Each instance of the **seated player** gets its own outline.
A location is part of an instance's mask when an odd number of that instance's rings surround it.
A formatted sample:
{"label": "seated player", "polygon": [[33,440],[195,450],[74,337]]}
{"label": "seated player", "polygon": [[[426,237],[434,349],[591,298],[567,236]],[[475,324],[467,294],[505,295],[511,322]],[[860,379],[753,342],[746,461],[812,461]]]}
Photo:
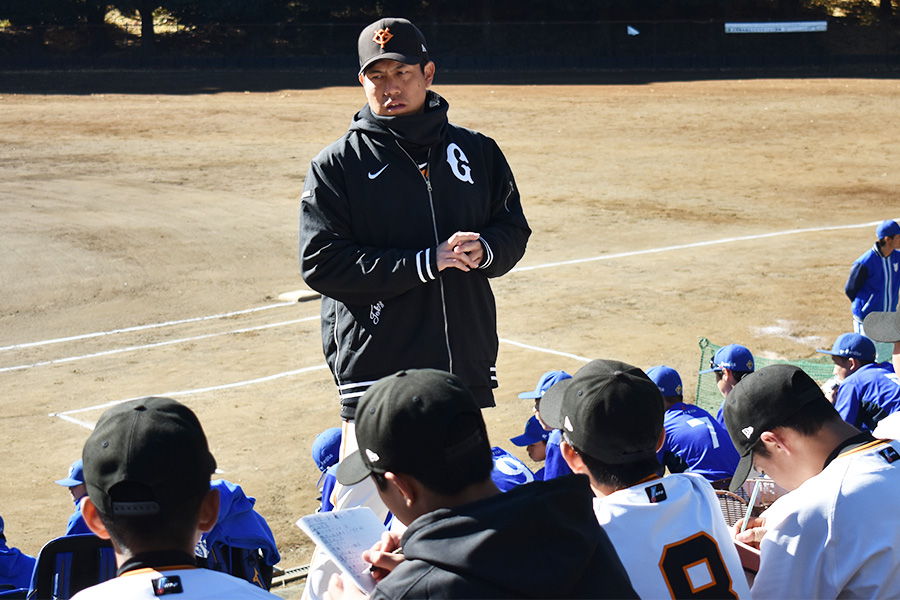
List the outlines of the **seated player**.
{"label": "seated player", "polygon": [[342,437],[342,429],[338,427],[332,427],[320,433],[314,440],[311,451],[312,457],[321,473],[317,485],[320,495],[320,506],[316,512],[328,512],[334,509],[331,496],[336,482],[334,473],[339,459],[339,454]]}
{"label": "seated player", "polygon": [[88,534],[92,533],[83,519],[80,507],[80,502],[87,494],[83,476],[83,472],[82,459],[77,459],[70,466],[66,477],[55,481],[55,483],[64,487],[68,488],[75,507],[73,514],[69,517],[66,530],[65,535]]}
{"label": "seated player", "polygon": [[834,375],[840,381],[834,400],[834,407],[844,420],[858,428],[867,431],[872,431],[882,419],[900,409],[900,384],[892,366],[888,363],[882,364],[876,363],[876,348],[871,339],[856,333],[845,333],[838,336],[831,350],[817,350],[817,352],[831,355],[834,363]]}
{"label": "seated player", "polygon": [[4,521],[0,516],[0,591],[7,589],[29,589],[36,562],[35,557],[26,554],[14,547],[8,547],[4,529]]}
{"label": "seated player", "polygon": [[665,438],[663,398],[657,386],[637,367],[610,360],[594,360],[580,369],[573,378],[555,385],[542,399],[542,414],[547,423],[563,431],[562,454],[574,472],[588,475],[596,497],[593,502],[596,518],[613,542],[637,592],[643,598],[688,598],[701,589],[704,596],[716,598],[751,598],[744,570],[710,482],[696,473],[682,473],[662,477],[664,470],[656,455]]}
{"label": "seated player", "polygon": [[759,547],[761,560],[752,588],[753,598],[897,598],[900,582],[900,514],[890,503],[900,489],[900,443],[893,440],[879,440],[845,422],[808,374],[793,365],[771,365],[738,382],[726,401],[725,414],[728,431],[741,458],[730,487],[733,491],[741,485],[753,465],[790,492],[777,499],[759,518],[750,518],[748,530],[740,532],[743,520],[734,526],[737,540]]}
{"label": "seated player", "polygon": [[[632,598],[636,596],[610,542],[591,514],[589,482],[583,477],[565,477],[546,482],[535,482],[500,493],[491,478],[491,448],[482,414],[474,397],[458,377],[441,371],[427,369],[402,371],[378,381],[363,395],[356,413],[356,436],[359,449],[339,463],[337,478],[345,486],[372,477],[385,504],[407,528],[402,537],[386,532],[380,542],[362,556],[376,568],[374,575],[378,581],[371,598]],[[332,600],[362,596],[362,592],[333,575],[327,588]],[[551,539],[555,551],[546,552]],[[402,554],[392,553],[402,546]],[[541,565],[533,565],[538,555]]]}
{"label": "seated player", "polygon": [[534,414],[543,427],[550,432],[547,441],[544,467],[542,480],[547,480],[571,473],[570,469],[561,455],[559,448],[561,434],[559,430],[555,430],[542,421],[540,411],[540,403],[543,396],[552,386],[561,381],[571,378],[571,375],[563,371],[548,371],[541,376],[535,389],[518,394],[519,399],[534,400]]}
{"label": "seated player", "polygon": [[726,429],[706,411],[696,405],[683,403],[682,382],[677,371],[664,365],[650,368],[646,374],[657,386],[662,394],[665,405],[664,427],[665,431],[665,440],[657,456],[670,473],[692,472],[700,474],[711,482],[730,479],[739,460],[739,456],[734,448]]}
{"label": "seated player", "polygon": [[210,477],[217,465],[199,421],[190,409],[174,400],[152,397],[122,403],[105,411],[83,448],[84,473],[88,496],[81,504],[86,523],[96,535],[112,540],[119,569],[115,578],[85,589],[73,596],[73,600],[104,600],[112,598],[152,598],[165,595],[184,600],[204,598],[278,598],[263,589],[232,575],[195,566],[194,550],[201,533],[212,530],[219,513],[219,491],[210,488]]}
{"label": "seated player", "polygon": [[[544,429],[535,415],[532,415],[526,423],[525,430],[521,435],[510,438],[510,442],[517,446],[525,448],[531,460],[540,463],[546,459],[547,441],[551,432]],[[541,467],[534,475],[536,480],[543,480],[544,467]]]}
{"label": "seated player", "polygon": [[[737,344],[729,344],[718,349],[710,361],[710,368],[699,371],[700,375],[715,372],[716,376],[717,386],[723,397],[725,398],[736,383],[745,376],[755,370],[755,363],[751,352],[744,346]],[[723,427],[725,426],[723,416],[724,400],[717,412],[716,418]]]}

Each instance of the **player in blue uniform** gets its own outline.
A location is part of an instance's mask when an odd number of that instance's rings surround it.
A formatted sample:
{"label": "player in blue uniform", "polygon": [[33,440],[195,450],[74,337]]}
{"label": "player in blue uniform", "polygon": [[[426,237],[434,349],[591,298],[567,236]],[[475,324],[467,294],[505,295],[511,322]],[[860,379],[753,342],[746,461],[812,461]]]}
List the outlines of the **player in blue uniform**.
{"label": "player in blue uniform", "polygon": [[36,561],[35,557],[26,554],[17,548],[8,546],[4,532],[4,521],[0,516],[0,590],[7,589],[3,586],[13,586],[8,589],[25,589],[29,588]]}
{"label": "player in blue uniform", "polygon": [[320,495],[321,504],[316,512],[330,512],[334,507],[331,498],[336,482],[335,472],[339,457],[339,451],[342,438],[342,427],[332,427],[320,433],[314,440],[311,451],[313,459],[321,472],[317,485]]}
{"label": "player in blue uniform", "polygon": [[[531,460],[539,463],[545,461],[546,457],[547,441],[549,438],[550,432],[545,429],[534,414],[527,422],[523,434],[509,439],[514,445],[525,448]],[[544,467],[542,467],[534,474],[536,480],[543,480]]]}
{"label": "player in blue uniform", "polygon": [[863,322],[867,314],[874,311],[896,312],[900,292],[900,229],[900,225],[892,220],[886,220],[879,225],[876,231],[876,243],[853,262],[845,288],[845,293],[850,300],[855,332],[865,335]]}
{"label": "player in blue uniform", "polygon": [[558,429],[554,429],[547,425],[540,417],[540,401],[544,394],[555,384],[563,380],[570,379],[572,376],[564,371],[548,371],[543,374],[534,390],[521,393],[517,396],[522,399],[529,399],[534,400],[534,413],[544,428],[550,432],[547,442],[545,464],[543,471],[543,480],[548,480],[571,473],[571,470],[562,456],[560,451],[561,433]]}
{"label": "player in blue uniform", "polygon": [[831,350],[817,350],[817,352],[831,355],[834,363],[834,376],[841,381],[834,402],[835,408],[844,420],[862,430],[869,431],[874,430],[878,422],[890,414],[900,409],[900,382],[890,363],[879,364],[875,362],[876,350],[874,343],[868,338],[857,333],[844,333],[838,337]]}
{"label": "player in blue uniform", "polygon": [[683,403],[682,381],[676,370],[660,364],[648,370],[646,374],[656,384],[663,396],[665,404],[664,426],[666,439],[658,452],[659,461],[672,473],[691,472],[701,474],[710,482],[731,478],[740,458],[731,441],[726,429],[706,411],[696,405]]}
{"label": "player in blue uniform", "polygon": [[66,477],[54,482],[57,484],[68,488],[74,503],[75,509],[68,521],[65,535],[88,534],[94,533],[89,528],[85,522],[80,509],[80,505],[81,499],[87,496],[87,492],[84,480],[82,459],[77,459],[71,464]]}
{"label": "player in blue uniform", "polygon": [[[716,372],[717,387],[725,398],[736,383],[748,374],[755,370],[755,361],[750,351],[744,346],[737,344],[729,344],[718,349],[710,362],[710,368],[699,372],[700,375]],[[724,399],[717,412],[716,419],[724,429],[725,425],[723,414]]]}

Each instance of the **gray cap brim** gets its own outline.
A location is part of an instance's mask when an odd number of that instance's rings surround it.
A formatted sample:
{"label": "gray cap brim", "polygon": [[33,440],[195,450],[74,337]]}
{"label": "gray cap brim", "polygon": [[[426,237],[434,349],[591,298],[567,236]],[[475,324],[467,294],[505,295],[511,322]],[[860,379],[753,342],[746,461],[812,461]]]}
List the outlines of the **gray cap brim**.
{"label": "gray cap brim", "polygon": [[336,479],[343,485],[353,485],[363,480],[371,474],[370,470],[363,460],[360,451],[358,450],[343,459],[339,464],[336,473]]}
{"label": "gray cap brim", "polygon": [[555,429],[563,428],[562,403],[565,391],[574,380],[570,378],[558,382],[552,386],[546,391],[541,399],[539,410],[542,420],[548,425]]}
{"label": "gray cap brim", "polygon": [[863,327],[866,336],[875,341],[885,343],[895,343],[900,341],[900,313],[894,312],[873,312],[866,316],[863,322]]}

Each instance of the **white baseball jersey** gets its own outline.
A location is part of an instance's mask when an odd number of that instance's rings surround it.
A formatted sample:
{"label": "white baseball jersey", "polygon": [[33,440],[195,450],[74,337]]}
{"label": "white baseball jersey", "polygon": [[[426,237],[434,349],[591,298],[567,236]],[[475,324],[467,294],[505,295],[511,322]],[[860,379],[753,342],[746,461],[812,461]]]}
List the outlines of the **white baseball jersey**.
{"label": "white baseball jersey", "polygon": [[653,479],[616,492],[604,498],[594,498],[594,510],[599,522],[613,543],[638,595],[642,598],[750,598],[750,591],[744,571],[714,491],[708,481],[698,474],[683,473]]}
{"label": "white baseball jersey", "polygon": [[900,513],[895,505],[900,493],[900,443],[877,440],[842,452],[821,472],[778,500],[765,512],[767,532],[761,543],[760,567],[752,589],[754,598],[895,598],[900,596]]}
{"label": "white baseball jersey", "polygon": [[200,568],[153,569],[148,567],[126,572],[120,576],[97,585],[85,589],[73,596],[72,600],[139,600],[143,599],[152,600],[162,597],[174,600],[220,600],[225,598],[244,599],[272,599],[278,597],[242,579],[228,574]]}

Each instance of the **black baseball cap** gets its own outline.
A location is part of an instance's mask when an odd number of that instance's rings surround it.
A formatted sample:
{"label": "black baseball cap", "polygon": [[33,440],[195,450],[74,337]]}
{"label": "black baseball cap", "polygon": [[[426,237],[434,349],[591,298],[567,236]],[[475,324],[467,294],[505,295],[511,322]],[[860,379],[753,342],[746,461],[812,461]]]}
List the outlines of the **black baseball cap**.
{"label": "black baseball cap", "polygon": [[381,379],[371,386],[362,397],[356,411],[355,426],[358,449],[339,463],[336,476],[341,484],[350,485],[360,482],[372,473],[398,472],[416,476],[424,473],[452,469],[458,464],[468,464],[470,457],[481,455],[490,456],[491,450],[481,410],[473,395],[456,375],[433,369],[401,371]]}
{"label": "black baseball cap", "polygon": [[216,462],[209,450],[207,440],[197,417],[188,407],[170,398],[150,397],[120,404],[104,412],[82,450],[85,482],[90,499],[101,513],[112,516],[134,516],[164,514],[183,505],[184,499],[209,487],[210,476],[215,471]]}
{"label": "black baseball cap", "polygon": [[586,364],[570,379],[561,381],[548,389],[541,401],[541,417],[551,427],[561,429],[573,445],[594,458],[609,464],[626,464],[656,456],[657,446],[663,427],[665,409],[662,395],[656,384],[639,368],[618,361],[598,359]]}
{"label": "black baseball cap", "polygon": [[368,66],[379,60],[390,59],[412,65],[423,64],[429,61],[429,56],[424,36],[418,28],[405,18],[383,18],[366,27],[361,33],[358,39],[359,74],[363,73]]}
{"label": "black baseball cap", "polygon": [[768,366],[742,378],[727,395],[724,404],[723,413],[726,426],[733,443],[741,457],[729,487],[733,492],[742,486],[753,466],[753,448],[763,432],[777,427],[807,404],[818,399],[826,400],[818,384],[800,368],[790,364],[777,364]]}

